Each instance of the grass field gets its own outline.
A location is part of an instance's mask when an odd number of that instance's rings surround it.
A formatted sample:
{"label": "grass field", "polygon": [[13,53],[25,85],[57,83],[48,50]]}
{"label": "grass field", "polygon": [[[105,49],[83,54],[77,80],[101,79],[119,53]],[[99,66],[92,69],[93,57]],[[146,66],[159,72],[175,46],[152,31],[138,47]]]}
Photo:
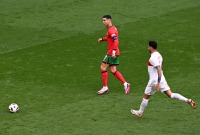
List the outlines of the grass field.
{"label": "grass field", "polygon": [[[200,101],[199,97],[200,79],[200,24],[200,1],[196,0],[122,0],[103,0],[99,1],[89,0],[69,0],[65,1],[55,0],[16,0],[6,1],[4,0],[0,2],[0,94],[0,134],[5,135],[15,134],[20,135],[125,135],[139,134],[140,135],[146,134],[151,135],[186,135],[191,134],[196,135],[200,134],[199,121],[200,113],[198,107],[195,111],[188,105],[179,101],[170,99],[158,91],[151,99],[141,119],[131,115],[130,109],[139,107],[145,87],[148,81],[147,67],[147,63],[149,56],[147,49],[147,44],[149,40],[153,40],[157,41],[159,45],[158,49],[164,58],[163,69],[168,82],[173,92],[177,92],[187,97],[191,98],[199,105]],[[100,65],[102,60],[105,55],[107,47],[106,43],[101,44],[97,43],[97,39],[105,35],[106,31],[102,23],[102,16],[105,14],[111,14],[113,18],[113,22],[119,31],[120,47],[121,51],[119,71],[121,72],[127,81],[131,83],[132,88],[129,95],[124,95],[124,90],[122,84],[111,74],[109,74],[109,92],[101,97],[95,93],[102,87],[100,69]],[[8,112],[8,107],[11,102],[16,102],[20,108],[20,112],[13,114]]]}

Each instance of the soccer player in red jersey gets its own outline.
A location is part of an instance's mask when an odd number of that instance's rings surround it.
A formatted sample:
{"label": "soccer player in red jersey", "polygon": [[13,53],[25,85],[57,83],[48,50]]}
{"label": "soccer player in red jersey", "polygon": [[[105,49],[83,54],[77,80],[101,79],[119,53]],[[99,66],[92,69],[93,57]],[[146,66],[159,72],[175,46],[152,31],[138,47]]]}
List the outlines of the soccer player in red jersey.
{"label": "soccer player in red jersey", "polygon": [[108,29],[106,37],[100,38],[99,37],[98,42],[100,42],[107,41],[108,45],[108,50],[106,55],[104,58],[102,63],[100,67],[101,71],[103,86],[103,88],[96,93],[100,95],[103,94],[108,91],[108,75],[107,68],[110,67],[110,70],[113,75],[124,85],[125,93],[126,94],[128,94],[130,91],[130,84],[126,82],[122,75],[117,69],[117,65],[119,65],[119,61],[118,58],[120,54],[119,46],[118,35],[118,31],[115,26],[112,25],[112,19],[110,15],[104,15],[103,18],[103,22],[104,26]]}

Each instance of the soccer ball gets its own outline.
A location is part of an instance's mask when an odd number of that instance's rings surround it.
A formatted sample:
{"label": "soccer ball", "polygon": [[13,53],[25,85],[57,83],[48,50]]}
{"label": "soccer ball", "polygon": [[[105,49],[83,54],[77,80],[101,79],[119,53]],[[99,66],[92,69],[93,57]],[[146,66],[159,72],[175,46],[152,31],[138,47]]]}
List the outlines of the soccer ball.
{"label": "soccer ball", "polygon": [[15,103],[13,103],[9,105],[9,111],[13,113],[17,112],[19,110],[19,106]]}

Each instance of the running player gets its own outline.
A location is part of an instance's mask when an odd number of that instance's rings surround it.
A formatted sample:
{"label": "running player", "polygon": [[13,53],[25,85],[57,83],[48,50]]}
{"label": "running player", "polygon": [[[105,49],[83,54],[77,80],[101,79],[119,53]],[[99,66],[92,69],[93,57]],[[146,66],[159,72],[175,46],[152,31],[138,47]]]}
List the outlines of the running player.
{"label": "running player", "polygon": [[118,31],[115,26],[112,25],[112,19],[110,15],[104,15],[103,18],[103,22],[104,26],[108,29],[106,37],[100,38],[99,37],[98,42],[100,42],[107,41],[108,45],[108,50],[106,55],[104,58],[102,63],[100,67],[101,71],[103,86],[103,88],[96,93],[100,95],[103,94],[108,91],[108,75],[107,68],[110,67],[110,70],[113,75],[124,85],[125,93],[126,94],[128,94],[130,91],[130,84],[126,82],[122,75],[117,69],[117,65],[119,65],[119,60],[120,51],[118,45],[119,45],[118,36]]}
{"label": "running player", "polygon": [[151,96],[157,91],[162,90],[160,91],[164,93],[170,98],[172,98],[177,99],[181,101],[186,102],[193,108],[196,109],[196,105],[194,101],[191,100],[193,99],[189,99],[183,96],[178,93],[172,93],[169,86],[168,85],[163,74],[162,67],[163,58],[162,57],[160,53],[156,50],[157,48],[157,43],[153,41],[149,41],[148,49],[151,54],[151,56],[148,62],[148,65],[149,81],[144,92],[143,99],[140,106],[140,109],[138,110],[131,109],[131,113],[137,116],[138,117],[142,117],[142,115],[148,103],[150,96]]}

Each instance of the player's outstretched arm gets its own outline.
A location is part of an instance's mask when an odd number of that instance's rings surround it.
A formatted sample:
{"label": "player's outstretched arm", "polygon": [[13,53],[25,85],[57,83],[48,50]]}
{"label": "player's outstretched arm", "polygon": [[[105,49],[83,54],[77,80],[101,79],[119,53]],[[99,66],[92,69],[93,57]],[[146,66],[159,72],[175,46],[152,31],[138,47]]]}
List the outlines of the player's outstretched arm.
{"label": "player's outstretched arm", "polygon": [[107,41],[107,37],[102,37],[104,38],[100,38],[99,37],[98,42]]}
{"label": "player's outstretched arm", "polygon": [[159,64],[156,68],[158,73],[158,81],[156,86],[156,90],[159,91],[160,87],[160,83],[162,75],[162,70],[160,65]]}
{"label": "player's outstretched arm", "polygon": [[103,38],[99,38],[98,41],[98,42],[102,42],[103,40]]}

